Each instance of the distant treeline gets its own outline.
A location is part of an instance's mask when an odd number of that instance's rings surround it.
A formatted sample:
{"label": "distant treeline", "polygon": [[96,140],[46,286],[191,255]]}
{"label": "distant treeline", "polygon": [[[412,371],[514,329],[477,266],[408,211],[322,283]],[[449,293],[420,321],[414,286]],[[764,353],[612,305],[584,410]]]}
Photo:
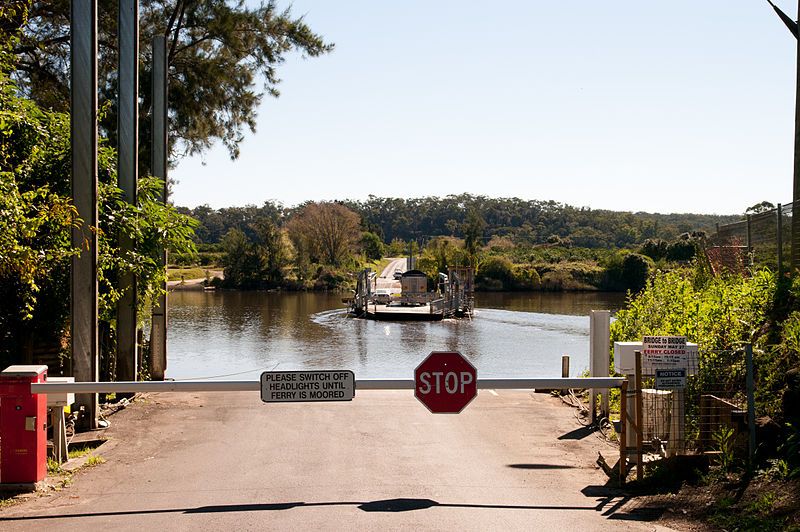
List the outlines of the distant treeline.
{"label": "distant treeline", "polygon": [[[557,243],[592,248],[624,248],[638,245],[649,239],[673,240],[683,233],[694,231],[713,232],[716,223],[725,224],[741,219],[740,215],[662,214],[624,212],[577,207],[552,201],[526,200],[515,198],[492,198],[467,194],[442,197],[404,198],[383,198],[371,196],[365,201],[344,200],[339,202],[360,215],[363,230],[375,233],[386,243],[396,240],[424,242],[435,236],[452,236],[461,238],[478,223],[484,244],[494,236],[506,237],[518,245]],[[230,207],[216,210],[206,206],[178,209],[201,223],[196,231],[198,242],[205,244],[219,243],[228,231],[235,228],[247,233],[256,220],[266,218],[279,225],[301,206],[285,209],[281,204],[267,201],[261,206]]]}

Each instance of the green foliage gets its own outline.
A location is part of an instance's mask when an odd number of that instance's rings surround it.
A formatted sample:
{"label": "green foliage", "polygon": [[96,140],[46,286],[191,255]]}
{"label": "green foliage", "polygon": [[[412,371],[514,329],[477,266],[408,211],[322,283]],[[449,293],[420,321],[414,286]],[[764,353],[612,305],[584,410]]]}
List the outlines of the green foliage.
{"label": "green foliage", "polygon": [[462,230],[464,235],[464,248],[467,254],[467,264],[464,266],[471,266],[476,269],[479,261],[479,252],[481,248],[483,235],[486,226],[485,222],[476,209],[470,209]]}
{"label": "green foliage", "polygon": [[476,289],[487,291],[495,291],[510,290],[514,282],[513,265],[510,260],[501,256],[493,255],[487,257],[481,262],[476,275]]}
{"label": "green foliage", "polygon": [[[246,129],[254,131],[257,111],[263,96],[256,84],[263,83],[263,89],[268,95],[279,96],[277,67],[284,62],[286,55],[295,51],[311,58],[331,51],[333,47],[312,31],[302,18],[293,17],[289,9],[280,10],[274,1],[256,3],[219,0],[141,0],[140,8],[141,65],[149,65],[150,43],[154,35],[165,35],[168,45],[170,141],[177,141],[184,152],[195,153],[207,150],[215,140],[220,140],[235,159]],[[69,103],[69,0],[34,2],[21,41],[13,47],[19,64],[16,74],[22,81],[24,93],[44,107],[67,111]],[[98,2],[99,57],[98,62],[100,103],[112,102],[116,96],[117,2]],[[145,69],[140,77],[143,104],[140,108],[143,132],[146,139],[149,122],[146,118],[150,110],[150,71]],[[115,146],[116,107],[101,120],[101,128]]]}
{"label": "green foliage", "polygon": [[387,254],[392,257],[400,257],[405,255],[408,251],[408,245],[405,241],[396,238],[392,239],[388,246]]}
{"label": "green foliage", "polygon": [[536,268],[531,265],[514,265],[507,257],[498,255],[489,255],[480,263],[476,277],[476,289],[484,291],[494,291],[535,290],[540,288],[541,278]]}
{"label": "green foliage", "polygon": [[52,458],[48,457],[47,460],[47,473],[50,475],[61,473],[62,469],[61,464],[57,461]]}
{"label": "green foliage", "polygon": [[46,325],[50,323],[64,324],[70,287],[60,282],[68,270],[70,259],[76,252],[71,246],[71,229],[78,222],[77,213],[63,193],[65,183],[60,180],[69,164],[68,140],[69,136],[69,120],[67,116],[41,110],[30,102],[16,97],[15,88],[5,73],[0,72],[0,365],[13,363],[20,353],[30,349],[34,338],[54,340],[58,334]]}
{"label": "green foliage", "polygon": [[652,265],[652,260],[642,255],[632,253],[625,256],[622,262],[622,266],[621,273],[622,281],[625,287],[633,292],[637,292],[645,287]]}
{"label": "green foliage", "polygon": [[683,261],[685,262],[693,260],[696,256],[698,251],[698,245],[697,240],[688,237],[688,236],[671,243],[667,247],[665,257],[671,261]]}
{"label": "green foliage", "polygon": [[719,464],[723,471],[731,471],[734,461],[734,453],[735,431],[732,427],[721,425],[712,435],[712,440],[716,451],[718,451],[717,459]]}
{"label": "green foliage", "polygon": [[368,260],[374,260],[372,261],[380,260],[384,254],[384,245],[380,238],[377,234],[370,232],[362,232],[361,246]]}
{"label": "green foliage", "polygon": [[701,387],[708,382],[725,382],[732,377],[731,368],[741,368],[742,350],[744,343],[753,343],[756,372],[756,407],[758,415],[768,415],[779,420],[782,416],[781,398],[786,389],[786,376],[789,369],[800,365],[800,347],[798,337],[800,329],[800,315],[791,309],[794,303],[778,305],[783,296],[775,275],[767,270],[756,271],[750,278],[736,277],[708,277],[701,266],[685,268],[665,272],[657,271],[638,295],[630,297],[626,308],[620,311],[611,327],[611,341],[636,341],[647,335],[681,335],[700,345],[700,372],[697,377],[697,386]]}
{"label": "green foliage", "polygon": [[[106,170],[100,174],[107,179],[100,182],[98,198],[99,229],[98,234],[98,281],[100,286],[98,307],[101,320],[111,322],[115,321],[116,305],[122,295],[117,289],[119,277],[127,272],[139,279],[137,299],[140,323],[144,318],[143,310],[157,297],[163,293],[163,283],[167,281],[166,270],[160,265],[160,250],[165,247],[178,254],[193,254],[195,249],[191,239],[196,222],[160,201],[163,180],[151,177],[140,177],[137,186],[137,205],[132,205],[123,199],[123,192],[115,184],[114,152],[106,148],[99,159],[99,166]],[[135,242],[134,249],[123,252],[118,243],[123,236]]]}
{"label": "green foliage", "polygon": [[[69,199],[71,166],[69,138],[69,115],[43,110],[31,101],[18,97],[15,88],[5,73],[0,72],[0,364],[14,363],[29,356],[35,342],[60,346],[66,330],[69,307],[69,265],[71,257],[80,251],[72,246],[72,228],[78,226],[77,214]],[[138,277],[140,310],[162,291],[161,284],[166,275],[159,262],[161,246],[165,246],[179,253],[192,253],[192,221],[158,200],[164,182],[151,178],[140,179],[137,206],[121,200],[121,192],[116,186],[116,153],[106,146],[101,146],[98,159],[99,179],[99,224],[95,229],[98,239],[99,310],[102,327],[110,327],[115,321],[115,306],[120,296],[116,281],[120,272],[130,272]],[[122,255],[117,241],[124,234],[136,243],[135,251]]]}
{"label": "green foliage", "polygon": [[652,260],[657,261],[666,257],[667,253],[668,242],[657,237],[656,239],[649,239],[645,240],[640,249],[641,253],[651,258]]}
{"label": "green foliage", "polygon": [[252,237],[240,230],[232,229],[225,237],[222,244],[224,251],[222,262],[224,269],[224,286],[248,289],[261,289],[279,287],[284,279],[284,269],[290,264],[290,252],[289,245],[282,231],[268,219],[262,218],[254,222]]}
{"label": "green foliage", "polygon": [[517,245],[528,246],[546,243],[549,237],[554,236],[562,243],[570,242],[573,246],[593,248],[633,247],[649,239],[658,238],[671,241],[688,230],[711,231],[717,221],[722,224],[739,220],[739,216],[720,216],[681,214],[657,214],[618,212],[575,207],[551,201],[527,200],[516,198],[491,198],[466,194],[442,197],[402,198],[383,198],[371,196],[365,201],[344,201],[346,205],[362,216],[363,225],[380,234],[387,243],[395,239],[409,240],[418,235],[466,237],[471,216],[477,216],[484,222],[480,236],[496,236],[508,238]]}
{"label": "green foliage", "polygon": [[331,202],[308,202],[296,210],[292,215],[286,226],[289,235],[298,253],[307,256],[309,261],[333,266],[340,266],[355,249],[360,239],[361,234],[359,229],[360,219],[358,215],[342,204]]}

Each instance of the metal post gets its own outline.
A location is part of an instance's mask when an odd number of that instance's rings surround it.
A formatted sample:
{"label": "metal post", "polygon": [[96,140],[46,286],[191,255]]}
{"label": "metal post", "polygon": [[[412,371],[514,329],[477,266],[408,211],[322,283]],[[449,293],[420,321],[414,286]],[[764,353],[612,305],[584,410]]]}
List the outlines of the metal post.
{"label": "metal post", "polygon": [[[791,259],[790,270],[792,277],[800,264],[800,216],[797,216],[797,207],[800,206],[800,97],[800,39],[797,39],[796,48],[796,97],[795,120],[794,150],[792,212],[791,239]],[[798,18],[800,18],[800,0],[798,2]]]}
{"label": "metal post", "polygon": [[782,278],[783,272],[783,256],[782,219],[783,214],[782,209],[782,205],[779,203],[776,210],[777,216],[777,232],[776,236],[777,246],[777,264],[778,278]]}
{"label": "metal post", "polygon": [[628,395],[622,399],[625,412],[625,434],[625,444],[628,451],[628,462],[636,464],[639,458],[634,454],[631,457],[630,452],[636,448],[636,405],[635,398],[637,393],[636,386],[637,383],[636,378],[635,369],[630,373],[626,375],[626,381],[628,384]]}
{"label": "metal post", "polygon": [[[152,42],[153,61],[152,68],[152,158],[151,171],[153,176],[164,180],[164,186],[161,199],[166,205],[168,192],[167,187],[167,70],[166,39],[164,35],[154,36]],[[163,286],[164,293],[157,301],[153,308],[152,317],[152,325],[150,341],[150,357],[149,366],[151,378],[155,380],[163,380],[167,366],[167,352],[168,302],[165,282]],[[161,254],[161,267],[166,269],[167,259],[167,251],[163,250]]]}
{"label": "metal post", "polygon": [[626,380],[622,383],[620,397],[620,422],[619,445],[619,450],[620,454],[619,459],[619,473],[620,485],[624,485],[627,475],[627,452],[628,450],[626,441],[627,439],[626,429],[627,421],[627,414],[626,407],[628,391],[628,381]]}
{"label": "metal post", "polygon": [[754,456],[756,444],[755,413],[754,386],[754,376],[753,353],[752,344],[745,344],[746,368],[747,407],[748,415],[748,431],[749,435],[748,444],[748,462],[751,468],[754,463]]}
{"label": "metal post", "polygon": [[643,411],[642,388],[642,355],[641,351],[635,351],[636,393],[636,453],[637,457],[636,468],[636,476],[638,481],[643,480],[643,451]]}
{"label": "metal post", "polygon": [[[119,73],[118,154],[118,183],[126,202],[135,206],[138,168],[138,0],[119,0]],[[128,381],[136,380],[138,372],[136,278],[131,274],[121,272],[119,289],[122,294],[117,306],[117,359],[116,370],[118,379]],[[120,253],[124,256],[134,250],[134,242],[126,235],[120,235]]]}
{"label": "metal post", "polygon": [[[97,260],[97,235],[92,229],[97,225],[97,0],[71,0],[71,94],[72,200],[82,222],[80,226],[72,229],[72,245],[82,251],[72,259],[71,274],[71,322],[72,374],[77,381],[97,381],[99,377],[98,305]],[[97,428],[98,399],[96,394],[81,394],[76,397],[76,407],[83,410],[84,416],[80,421],[82,427],[92,429]]]}
{"label": "metal post", "polygon": [[[609,356],[610,334],[610,311],[606,310],[592,310],[590,313],[590,376],[595,377],[607,377],[609,373],[610,361]],[[608,398],[607,393],[602,393],[600,410],[601,416],[608,417]],[[590,391],[590,400],[592,416],[592,422],[596,422],[596,390]]]}

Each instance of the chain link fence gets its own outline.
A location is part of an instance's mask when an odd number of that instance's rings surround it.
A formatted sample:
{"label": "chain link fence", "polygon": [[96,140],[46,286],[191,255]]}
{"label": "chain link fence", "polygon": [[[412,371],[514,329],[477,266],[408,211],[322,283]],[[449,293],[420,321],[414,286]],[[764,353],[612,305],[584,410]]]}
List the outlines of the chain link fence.
{"label": "chain link fence", "polygon": [[800,211],[800,201],[795,203],[779,204],[777,208],[755,214],[748,215],[746,219],[739,222],[717,226],[717,231],[707,239],[705,252],[714,273],[731,273],[746,274],[749,268],[755,266],[766,266],[774,271],[787,272],[791,263],[791,243],[793,212]]}

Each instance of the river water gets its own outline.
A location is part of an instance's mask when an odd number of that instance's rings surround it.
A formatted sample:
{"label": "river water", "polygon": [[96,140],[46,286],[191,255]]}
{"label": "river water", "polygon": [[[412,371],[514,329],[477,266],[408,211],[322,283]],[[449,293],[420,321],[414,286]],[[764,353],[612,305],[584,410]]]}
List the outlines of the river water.
{"label": "river water", "polygon": [[524,293],[477,294],[474,318],[434,322],[379,322],[348,318],[339,294],[296,293],[176,291],[170,295],[167,377],[177,379],[216,378],[232,380],[255,380],[264,370],[351,369],[360,378],[411,378],[415,367],[432,351],[459,351],[475,365],[481,377],[559,377],[562,354],[571,355],[571,375],[577,375],[588,367],[589,311],[593,309],[618,310],[624,302],[624,295],[615,293]]}

